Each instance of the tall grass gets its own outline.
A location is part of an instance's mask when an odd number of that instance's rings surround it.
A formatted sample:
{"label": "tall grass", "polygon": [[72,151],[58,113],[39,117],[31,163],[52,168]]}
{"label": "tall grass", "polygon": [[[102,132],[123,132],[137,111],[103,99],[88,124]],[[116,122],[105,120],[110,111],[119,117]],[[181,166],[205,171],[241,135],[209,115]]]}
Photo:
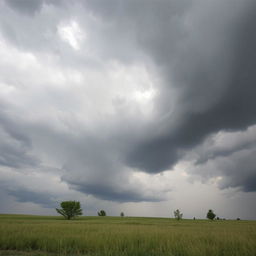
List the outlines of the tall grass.
{"label": "tall grass", "polygon": [[42,251],[46,255],[79,255],[102,256],[160,256],[164,255],[173,256],[213,256],[218,255],[227,256],[256,255],[256,221],[221,221],[185,220],[179,221],[162,218],[139,218],[89,217],[85,217],[70,221],[63,220],[57,217],[24,216],[20,215],[0,215],[0,250],[12,250],[41,253]]}

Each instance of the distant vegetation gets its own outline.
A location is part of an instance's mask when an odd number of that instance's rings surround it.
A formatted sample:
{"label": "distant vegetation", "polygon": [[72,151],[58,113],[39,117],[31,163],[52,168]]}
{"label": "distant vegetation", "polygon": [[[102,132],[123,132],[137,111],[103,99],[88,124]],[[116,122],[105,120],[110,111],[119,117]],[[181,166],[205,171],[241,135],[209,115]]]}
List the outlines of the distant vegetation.
{"label": "distant vegetation", "polygon": [[[79,216],[82,215],[82,211],[81,207],[80,202],[76,201],[64,201],[60,203],[61,209],[56,208],[56,211],[60,214],[66,219],[69,220],[71,219]],[[211,208],[207,213],[206,217],[210,220],[215,220],[213,219],[220,220],[225,220],[225,218],[221,219],[218,217],[216,217],[216,215]],[[174,218],[177,220],[182,220],[183,216],[183,213],[178,209],[174,211]],[[101,211],[97,212],[98,216],[102,217],[107,215],[105,210],[99,210]],[[120,217],[124,217],[124,213],[122,211],[120,214]],[[193,216],[193,220],[196,220],[195,216],[194,218]],[[238,220],[240,220],[240,218],[235,219]]]}
{"label": "distant vegetation", "polygon": [[[69,220],[71,219],[79,216],[82,215],[82,211],[81,207],[80,202],[76,201],[64,201],[60,204],[61,208],[61,209],[56,208],[56,211],[63,216],[64,216],[64,218]],[[210,220],[215,220],[213,219],[220,220],[225,220],[225,218],[222,219],[216,216],[216,215],[211,208],[207,213],[206,217]],[[178,209],[174,211],[174,218],[177,220],[182,220],[183,216],[183,213]],[[105,210],[99,210],[101,211],[97,212],[98,216],[102,217],[107,215]],[[120,214],[120,217],[124,217],[124,213],[122,211]],[[193,216],[193,220],[196,220],[195,216],[194,218]],[[238,220],[240,220],[240,218],[235,219]]]}
{"label": "distant vegetation", "polygon": [[128,217],[124,218],[118,217],[80,217],[71,221],[67,221],[59,217],[34,216],[18,215],[0,215],[0,255],[23,256],[207,256],[249,256],[256,255],[256,221],[242,221],[232,220],[220,221],[198,220],[186,220],[178,221],[168,218],[136,218]]}

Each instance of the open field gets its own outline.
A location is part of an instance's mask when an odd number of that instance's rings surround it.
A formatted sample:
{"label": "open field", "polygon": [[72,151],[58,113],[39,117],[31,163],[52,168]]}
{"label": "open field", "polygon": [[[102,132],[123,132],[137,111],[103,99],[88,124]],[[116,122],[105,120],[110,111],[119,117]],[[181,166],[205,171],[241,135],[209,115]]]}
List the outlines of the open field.
{"label": "open field", "polygon": [[110,256],[160,256],[164,255],[173,256],[212,256],[216,255],[227,256],[256,256],[256,221],[230,221],[187,220],[177,221],[172,219],[162,218],[108,217],[81,217],[75,220],[70,221],[64,220],[60,217],[31,216],[25,215],[0,215],[0,255],[19,256],[71,255]]}

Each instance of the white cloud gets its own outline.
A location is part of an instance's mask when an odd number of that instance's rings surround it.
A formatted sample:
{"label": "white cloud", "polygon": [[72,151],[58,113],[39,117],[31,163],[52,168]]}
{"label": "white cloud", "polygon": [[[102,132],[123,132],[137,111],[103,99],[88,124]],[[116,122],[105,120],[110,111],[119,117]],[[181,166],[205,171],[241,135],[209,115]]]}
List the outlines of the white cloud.
{"label": "white cloud", "polygon": [[81,28],[77,22],[73,20],[66,24],[59,24],[57,30],[59,35],[62,40],[66,42],[75,50],[80,50],[81,44],[85,39],[86,41],[86,34]]}

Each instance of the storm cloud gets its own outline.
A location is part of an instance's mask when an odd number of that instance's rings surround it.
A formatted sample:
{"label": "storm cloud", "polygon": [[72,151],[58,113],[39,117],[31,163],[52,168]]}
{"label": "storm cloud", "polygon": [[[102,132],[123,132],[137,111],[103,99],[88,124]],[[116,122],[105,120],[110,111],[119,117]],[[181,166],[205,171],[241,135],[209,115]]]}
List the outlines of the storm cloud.
{"label": "storm cloud", "polygon": [[[165,122],[169,123],[163,133],[140,144],[127,160],[134,166],[138,165],[146,171],[153,172],[161,171],[176,163],[180,157],[179,151],[193,147],[211,134],[223,130],[237,130],[244,129],[255,123],[256,110],[254,97],[255,93],[255,78],[254,66],[256,61],[254,52],[255,42],[255,22],[254,18],[255,4],[249,1],[247,8],[242,8],[235,17],[228,19],[229,24],[221,23],[228,18],[220,16],[216,19],[219,10],[208,10],[207,20],[202,21],[189,33],[193,35],[187,35],[185,51],[164,60],[170,64],[166,67],[168,74],[165,75],[174,78],[168,80],[159,97],[159,101],[164,103],[164,107],[160,102],[159,111],[171,111],[170,115]],[[172,108],[168,101],[172,95],[167,91],[174,83],[177,87],[179,102]],[[153,52],[158,60],[160,53]],[[238,3],[228,1],[236,7]],[[234,10],[230,10],[232,16],[233,12],[238,12]],[[213,21],[218,24],[213,27]],[[178,60],[173,65],[173,59]],[[160,46],[159,51],[164,50]],[[237,29],[232,29],[233,25]],[[170,35],[170,45],[172,40]]]}
{"label": "storm cloud", "polygon": [[[256,45],[256,3],[251,0],[240,1],[236,0],[185,0],[137,1],[133,0],[89,1],[59,1],[1,0],[0,5],[0,98],[1,102],[0,121],[0,162],[3,178],[8,171],[14,175],[49,175],[46,183],[65,186],[63,197],[70,193],[82,194],[100,200],[120,203],[139,202],[158,202],[169,200],[173,182],[160,177],[165,173],[178,169],[186,163],[186,168],[179,170],[192,180],[199,180],[204,183],[215,179],[220,190],[232,188],[245,192],[256,192],[255,150],[256,133],[255,129],[256,119],[255,87]],[[13,187],[9,181],[5,187],[6,192],[21,202],[33,201],[45,207],[53,207],[50,198],[63,198],[55,190],[48,194],[42,190],[29,194],[35,188],[28,188],[17,181]]]}
{"label": "storm cloud", "polygon": [[1,108],[0,115],[0,165],[9,167],[18,168],[20,169],[26,167],[34,167],[38,165],[40,161],[36,157],[31,155],[29,151],[30,151],[32,146],[29,137],[25,133],[21,132],[18,126],[16,126],[16,122],[14,122],[8,114],[4,112],[4,107]]}
{"label": "storm cloud", "polygon": [[9,195],[14,196],[17,200],[19,202],[32,202],[36,204],[42,205],[43,207],[50,208],[54,208],[56,205],[56,201],[50,199],[50,195],[43,193],[45,194],[41,194],[34,191],[27,191],[24,189],[20,190],[13,190],[15,191],[9,190],[8,193]]}
{"label": "storm cloud", "polygon": [[190,160],[193,159],[193,165],[189,166],[187,171],[199,176],[202,180],[204,182],[210,179],[216,179],[219,187],[223,189],[231,187],[248,192],[255,191],[255,157],[254,157],[256,148],[255,141],[255,126],[250,126],[248,129],[237,132],[220,132],[209,137],[201,144],[196,147],[191,151],[187,153],[186,158]]}

